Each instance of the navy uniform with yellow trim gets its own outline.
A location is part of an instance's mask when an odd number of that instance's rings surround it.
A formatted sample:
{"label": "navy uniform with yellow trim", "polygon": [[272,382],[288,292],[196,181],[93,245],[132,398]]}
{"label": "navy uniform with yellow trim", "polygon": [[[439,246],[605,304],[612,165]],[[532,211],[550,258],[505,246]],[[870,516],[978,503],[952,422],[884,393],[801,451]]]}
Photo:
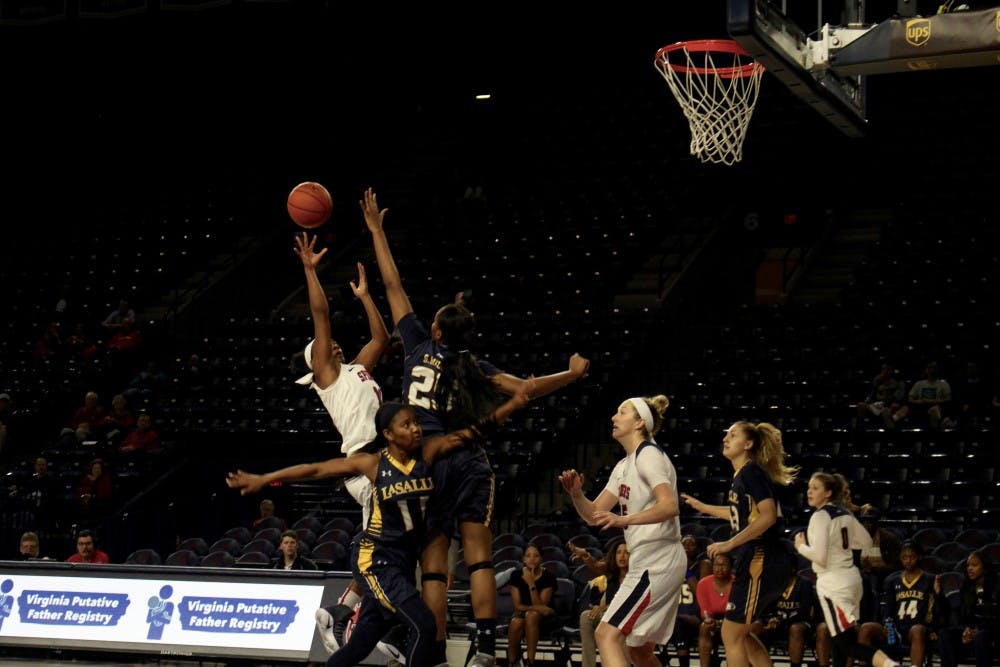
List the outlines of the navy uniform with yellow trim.
{"label": "navy uniform with yellow trim", "polygon": [[419,458],[412,459],[405,465],[394,459],[386,448],[382,451],[370,504],[369,522],[357,543],[353,561],[354,574],[389,614],[395,613],[396,607],[410,597],[419,595],[415,585],[415,565],[426,534],[424,515],[434,484],[428,466]]}
{"label": "navy uniform with yellow trim", "polygon": [[903,644],[908,645],[909,629],[916,625],[933,626],[935,609],[934,575],[923,570],[915,579],[908,580],[905,570],[893,573],[885,580],[882,604],[882,618],[890,617],[894,619]]}
{"label": "navy uniform with yellow trim", "polygon": [[733,554],[735,580],[732,588],[725,618],[739,624],[750,624],[759,613],[771,606],[785,588],[785,583],[789,569],[789,555],[781,541],[783,530],[783,516],[768,473],[755,460],[749,460],[735,473],[729,495],[730,523],[733,534],[743,531],[757,519],[759,503],[771,498],[777,506],[777,520],[763,534],[739,547]]}

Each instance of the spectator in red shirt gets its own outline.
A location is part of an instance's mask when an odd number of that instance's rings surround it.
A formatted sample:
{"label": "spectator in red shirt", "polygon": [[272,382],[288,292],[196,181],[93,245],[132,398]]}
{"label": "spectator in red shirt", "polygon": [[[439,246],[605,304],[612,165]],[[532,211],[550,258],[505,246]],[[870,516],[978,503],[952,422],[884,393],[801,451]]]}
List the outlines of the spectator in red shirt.
{"label": "spectator in red shirt", "polygon": [[94,532],[87,530],[81,530],[77,536],[77,552],[68,558],[66,562],[77,563],[108,564],[110,561],[108,554],[96,548]]}
{"label": "spectator in red shirt", "polygon": [[716,553],[712,562],[713,574],[703,578],[698,582],[696,596],[702,615],[702,622],[699,634],[699,654],[702,667],[710,667],[713,653],[719,642],[721,635],[719,631],[726,613],[734,577],[732,573],[732,559],[728,553]]}
{"label": "spectator in red shirt", "polygon": [[77,499],[84,510],[91,509],[99,510],[110,503],[113,493],[111,475],[103,470],[104,461],[98,458],[91,461],[89,473],[83,476],[77,486]]}
{"label": "spectator in red shirt", "polygon": [[88,391],[85,396],[84,405],[77,409],[69,424],[69,426],[75,430],[82,424],[87,424],[95,428],[102,424],[106,416],[106,409],[99,402],[99,398],[97,393],[93,391]]}
{"label": "spectator in red shirt", "polygon": [[154,451],[159,449],[159,437],[156,431],[151,428],[151,417],[146,413],[141,413],[138,418],[135,431],[128,434],[120,446],[119,451],[125,454],[137,452],[147,452]]}

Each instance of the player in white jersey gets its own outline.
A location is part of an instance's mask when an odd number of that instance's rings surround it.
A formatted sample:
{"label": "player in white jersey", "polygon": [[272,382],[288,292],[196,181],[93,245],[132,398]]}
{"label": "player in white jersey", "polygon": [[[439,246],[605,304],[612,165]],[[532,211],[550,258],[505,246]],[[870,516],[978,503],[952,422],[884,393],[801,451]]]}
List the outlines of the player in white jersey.
{"label": "player in white jersey", "polygon": [[[351,363],[345,363],[344,351],[332,337],[328,303],[316,270],[328,248],[315,252],[316,237],[303,232],[296,237],[296,252],[303,264],[315,338],[305,347],[304,360],[311,372],[299,379],[297,383],[310,386],[318,395],[342,438],[341,452],[349,456],[358,453],[376,438],[374,417],[382,401],[381,389],[370,373],[387,345],[389,335],[383,320],[368,291],[366,275],[362,264],[358,262],[358,281],[349,283],[353,292],[365,308],[372,337]],[[333,652],[338,646],[334,625],[344,625],[363,596],[361,590],[353,582],[333,608],[316,610],[316,618],[324,644]],[[345,480],[345,488],[362,507],[363,525],[367,525],[370,510],[371,482],[365,475],[358,475]]]}
{"label": "player in white jersey", "polygon": [[817,577],[816,585],[817,597],[832,639],[834,654],[834,664],[844,664],[847,656],[878,667],[899,667],[886,653],[858,643],[856,624],[859,614],[863,590],[860,572],[854,564],[852,551],[871,547],[871,536],[844,504],[849,492],[847,481],[842,475],[817,472],[810,479],[807,492],[808,503],[814,510],[806,532],[795,535],[795,547],[799,553],[810,560]]}
{"label": "player in white jersey", "polygon": [[[629,571],[607,609],[595,634],[602,665],[625,667],[630,662],[638,667],[660,666],[655,654],[656,645],[666,643],[672,634],[687,562],[681,542],[676,471],[669,458],[652,438],[661,425],[669,400],[663,395],[650,398],[629,398],[621,404],[612,419],[612,435],[625,449],[626,457],[617,464],[606,486],[594,501],[587,500],[583,492],[584,477],[574,470],[563,471],[559,479],[581,517],[590,525],[623,528],[630,557]],[[619,643],[623,634],[628,648],[628,658]],[[610,511],[619,505],[620,514]]]}

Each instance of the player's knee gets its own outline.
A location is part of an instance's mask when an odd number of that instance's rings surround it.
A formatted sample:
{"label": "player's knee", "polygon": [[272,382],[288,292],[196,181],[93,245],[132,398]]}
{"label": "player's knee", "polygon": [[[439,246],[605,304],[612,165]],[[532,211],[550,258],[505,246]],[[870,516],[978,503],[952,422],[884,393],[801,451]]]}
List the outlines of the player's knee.
{"label": "player's knee", "polygon": [[802,623],[793,623],[789,629],[789,638],[795,640],[804,640],[807,633],[807,626]]}
{"label": "player's knee", "polygon": [[614,626],[602,622],[595,632],[595,639],[599,645],[609,642],[616,642],[621,632]]}
{"label": "player's knee", "polygon": [[926,627],[918,624],[911,627],[908,633],[910,643],[918,642],[922,642],[925,640],[927,633]]}

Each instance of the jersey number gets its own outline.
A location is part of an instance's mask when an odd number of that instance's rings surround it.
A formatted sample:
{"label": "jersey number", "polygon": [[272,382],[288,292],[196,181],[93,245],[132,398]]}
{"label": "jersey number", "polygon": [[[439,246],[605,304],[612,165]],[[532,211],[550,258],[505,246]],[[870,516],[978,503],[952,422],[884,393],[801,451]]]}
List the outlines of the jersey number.
{"label": "jersey number", "polygon": [[844,550],[850,550],[849,532],[847,527],[841,528],[842,546]]}
{"label": "jersey number", "polygon": [[904,600],[900,602],[897,612],[897,619],[901,620],[908,619],[916,619],[918,611],[918,600],[912,599],[908,600]]}
{"label": "jersey number", "polygon": [[397,501],[398,506],[406,532],[412,531],[415,526],[423,526],[423,518],[426,505],[428,500],[428,496],[423,496],[418,499],[405,499]]}
{"label": "jersey number", "polygon": [[435,369],[425,366],[415,366],[411,372],[411,381],[407,398],[408,404],[420,407],[429,410],[436,410],[437,406],[434,398],[439,373]]}

